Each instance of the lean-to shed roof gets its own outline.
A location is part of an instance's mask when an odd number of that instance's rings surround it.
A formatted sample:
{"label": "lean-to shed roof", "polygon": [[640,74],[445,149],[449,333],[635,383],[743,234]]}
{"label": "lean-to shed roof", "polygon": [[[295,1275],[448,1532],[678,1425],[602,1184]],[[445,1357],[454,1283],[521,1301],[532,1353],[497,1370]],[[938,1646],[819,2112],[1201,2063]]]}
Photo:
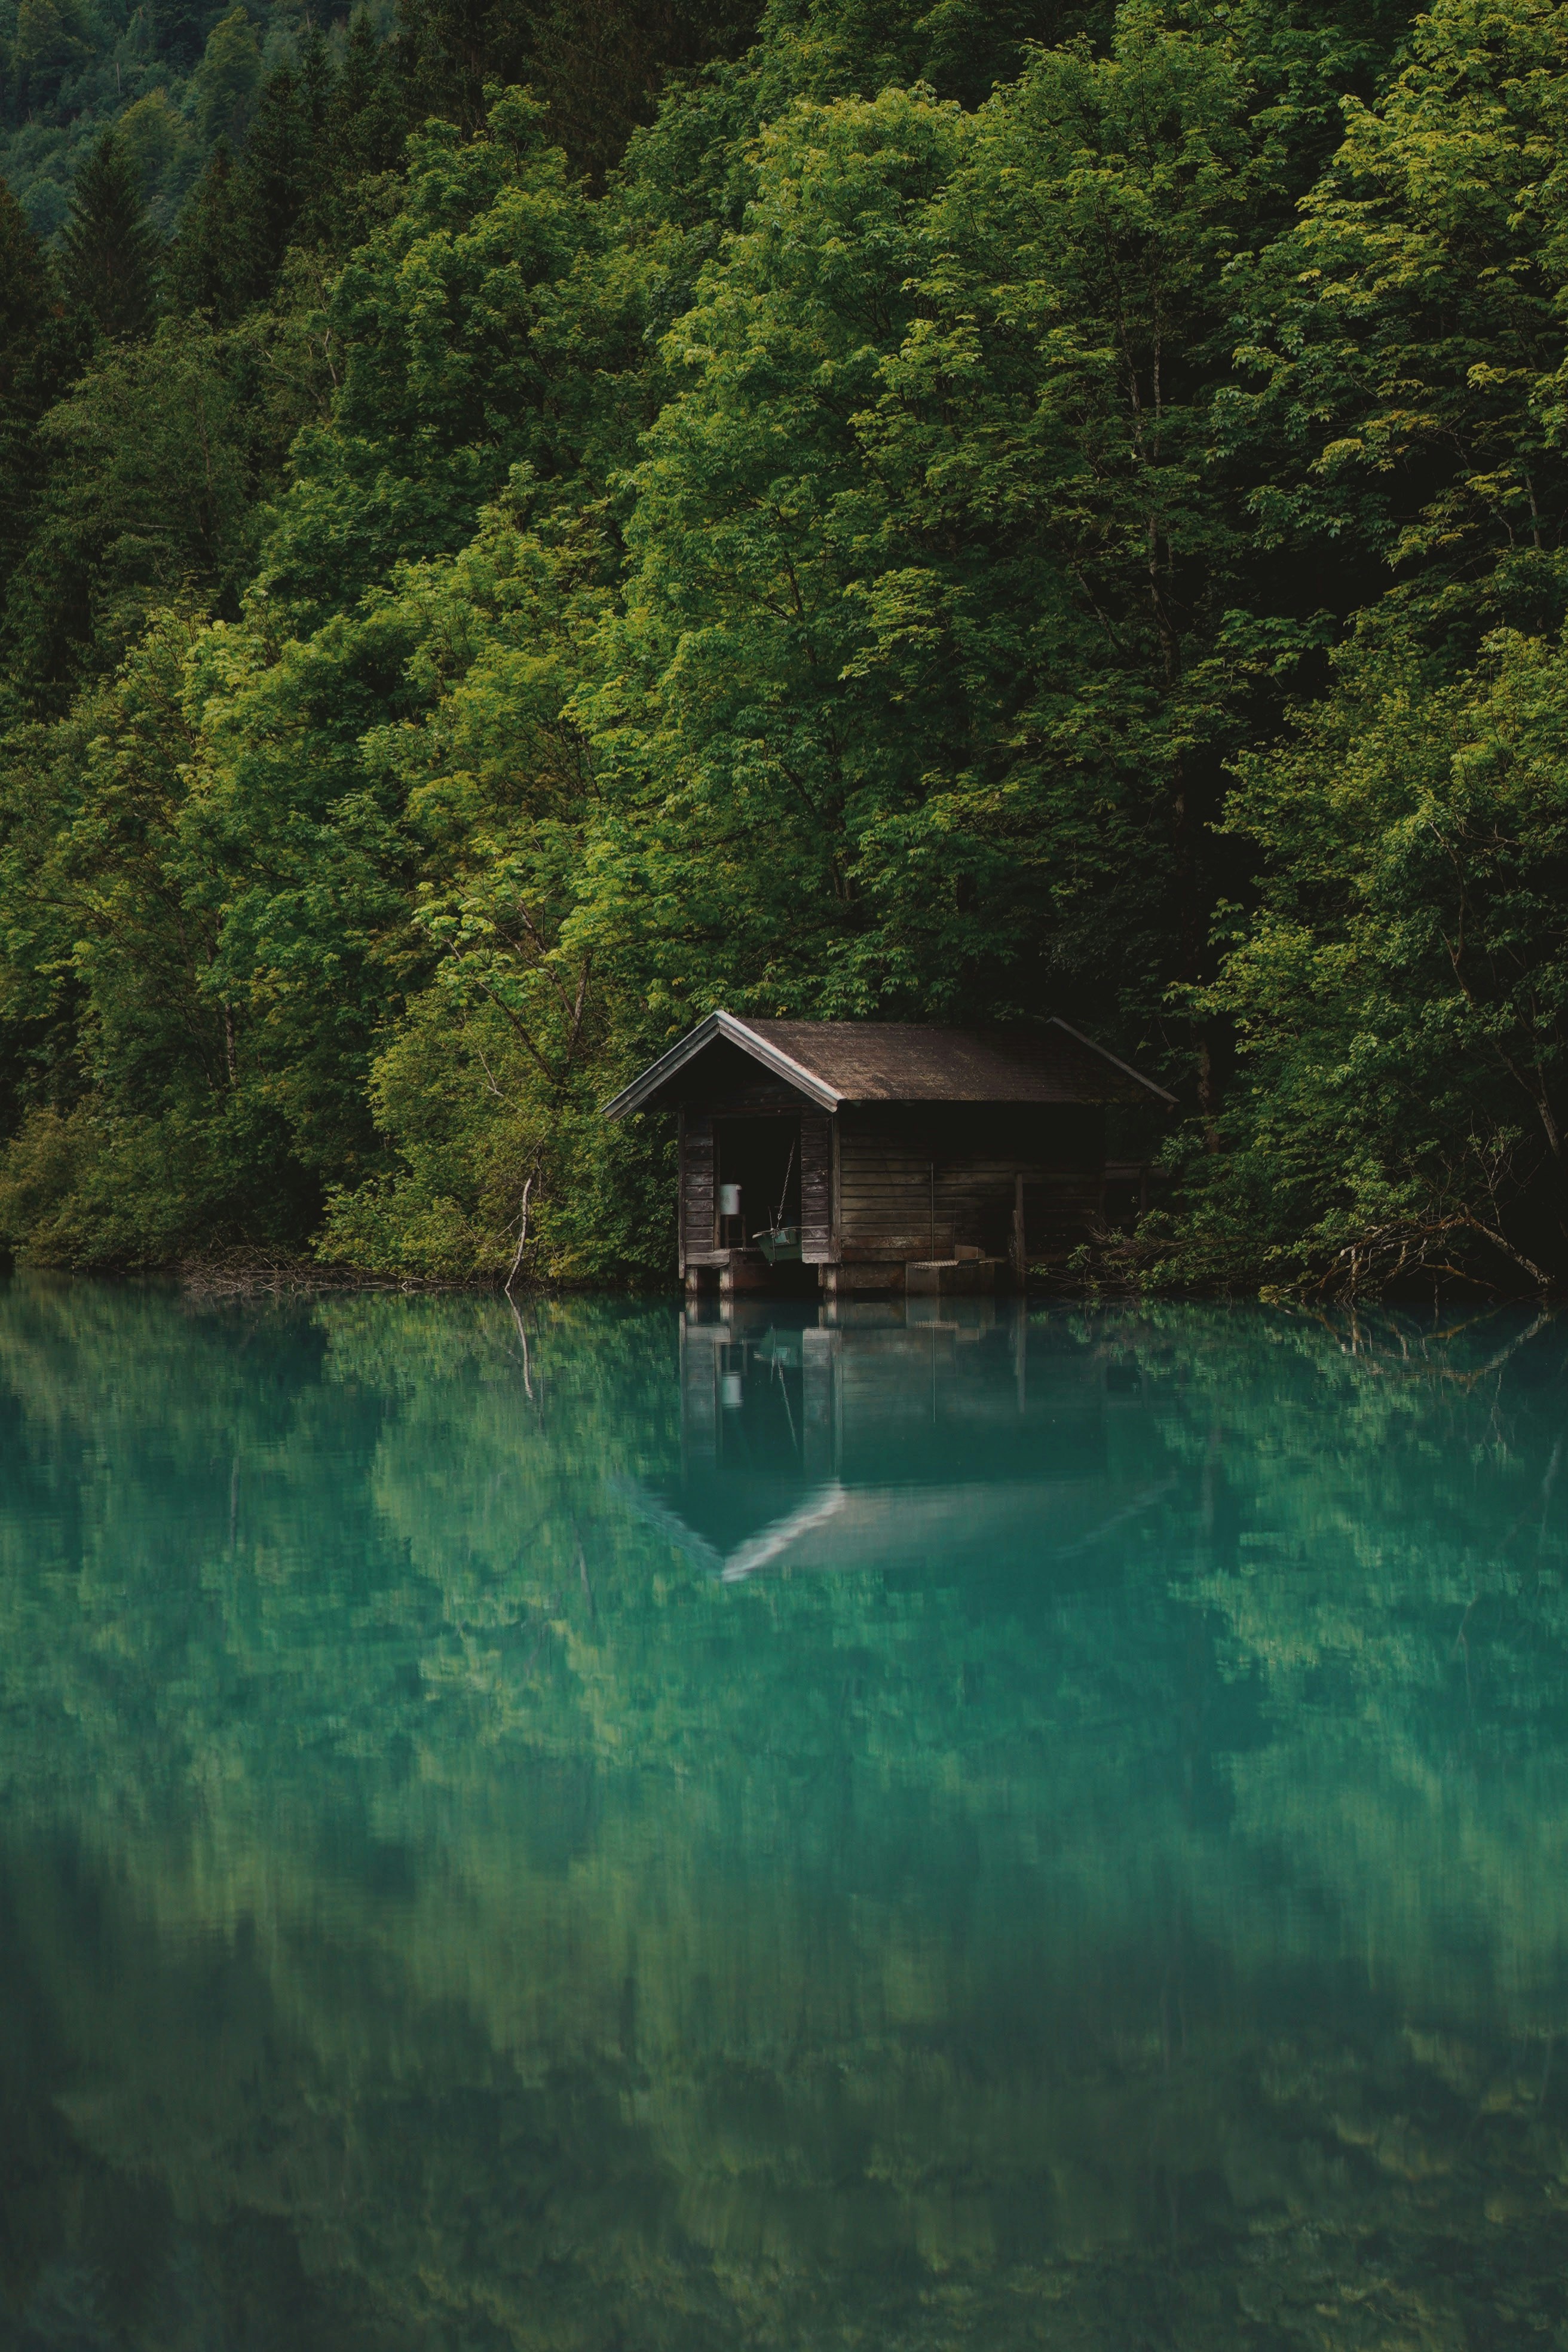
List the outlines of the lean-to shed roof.
{"label": "lean-to shed roof", "polygon": [[722,1040],[746,1052],[763,1067],[826,1110],[847,1103],[1091,1104],[1155,1099],[1171,1107],[1173,1097],[1058,1018],[1028,1026],[967,1030],[926,1024],[749,1020],[721,1012],[710,1014],[603,1107],[610,1118],[657,1107],[665,1091],[706,1049]]}

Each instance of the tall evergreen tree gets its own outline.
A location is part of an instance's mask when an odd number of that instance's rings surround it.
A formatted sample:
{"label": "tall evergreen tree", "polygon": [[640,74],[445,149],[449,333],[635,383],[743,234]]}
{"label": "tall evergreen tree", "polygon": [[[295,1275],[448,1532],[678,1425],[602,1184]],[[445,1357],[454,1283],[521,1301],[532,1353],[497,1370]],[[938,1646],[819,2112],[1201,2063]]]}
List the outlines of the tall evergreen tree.
{"label": "tall evergreen tree", "polygon": [[311,190],[320,143],[312,138],[309,112],[300,75],[287,65],[272,74],[263,87],[239,164],[240,204],[248,299],[258,299],[270,289]]}
{"label": "tall evergreen tree", "polygon": [[103,132],[79,173],[72,194],[70,215],[61,236],[61,275],[67,295],[92,321],[100,335],[110,340],[132,339],[149,332],[154,317],[158,240],[142,201],[137,173],[113,126]]}
{"label": "tall evergreen tree", "polygon": [[37,419],[52,399],[64,372],[67,345],[59,301],[43,250],[9,188],[0,180],[0,593],[23,543],[39,466],[35,433]]}
{"label": "tall evergreen tree", "polygon": [[211,8],[201,0],[153,0],[150,10],[151,30],[157,56],[178,71],[188,71],[202,55]]}
{"label": "tall evergreen tree", "polygon": [[362,8],[352,20],[329,107],[326,158],[331,171],[323,174],[311,203],[312,228],[324,241],[342,249],[363,240],[371,226],[360,192],[364,182],[400,168],[410,121],[406,89],[396,72],[389,47],[378,39],[369,16]]}
{"label": "tall evergreen tree", "polygon": [[37,239],[9,187],[0,180],[0,430],[4,430],[18,403],[26,400],[36,379],[40,348],[57,309],[46,258]]}
{"label": "tall evergreen tree", "polygon": [[166,265],[168,288],[174,307],[181,312],[205,310],[219,323],[230,323],[245,307],[247,293],[247,258],[238,182],[226,141],[220,139],[183,210]]}
{"label": "tall evergreen tree", "polygon": [[433,115],[453,121],[469,134],[479,130],[486,118],[486,82],[517,83],[524,79],[530,51],[530,26],[524,11],[501,0],[399,0],[395,51],[415,121]]}
{"label": "tall evergreen tree", "polygon": [[330,49],[318,24],[310,21],[299,46],[299,76],[302,108],[313,134],[320,137],[325,131],[337,76]]}
{"label": "tall evergreen tree", "polygon": [[394,71],[389,49],[378,39],[370,16],[362,7],[352,19],[343,48],[342,68],[332,95],[332,140],[340,172],[349,179],[394,168],[402,159],[403,144],[409,124],[405,96]]}
{"label": "tall evergreen tree", "polygon": [[756,25],[755,0],[550,0],[531,26],[527,67],[528,81],[547,103],[549,134],[563,146],[574,165],[598,185],[619,161],[635,128],[651,118],[668,76],[742,49]]}
{"label": "tall evergreen tree", "polygon": [[201,63],[193,78],[199,127],[204,137],[211,139],[223,135],[237,139],[248,122],[262,72],[261,50],[243,6],[236,6],[220,19],[208,37]]}
{"label": "tall evergreen tree", "polygon": [[402,85],[367,17],[361,15],[351,27],[340,72],[324,40],[313,27],[302,43],[297,66],[285,66],[268,79],[238,158],[220,138],[184,209],[166,269],[173,305],[181,311],[205,310],[218,322],[231,322],[253,304],[269,299],[289,245],[301,244],[342,255],[362,239],[371,224],[356,192],[363,182],[396,168],[402,162],[408,112]]}

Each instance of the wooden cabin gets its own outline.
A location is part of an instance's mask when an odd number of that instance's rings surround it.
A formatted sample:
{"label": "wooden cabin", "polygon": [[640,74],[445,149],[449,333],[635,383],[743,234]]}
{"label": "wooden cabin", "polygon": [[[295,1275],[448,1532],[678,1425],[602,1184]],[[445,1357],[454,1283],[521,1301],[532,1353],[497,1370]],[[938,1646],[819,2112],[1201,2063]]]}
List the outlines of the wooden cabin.
{"label": "wooden cabin", "polygon": [[710,1014],[605,1106],[605,1117],[674,1110],[679,1118],[679,1260],[687,1288],[731,1291],[807,1286],[830,1297],[858,1291],[982,1290],[1021,1279],[1030,1260],[1088,1233],[1119,1205],[1110,1195],[1140,1181],[1140,1171],[1106,1161],[1107,1110],[1115,1104],[1173,1108],[1170,1095],[1058,1019],[1009,1029],[963,1030],[916,1024],[744,1020],[720,1011]]}

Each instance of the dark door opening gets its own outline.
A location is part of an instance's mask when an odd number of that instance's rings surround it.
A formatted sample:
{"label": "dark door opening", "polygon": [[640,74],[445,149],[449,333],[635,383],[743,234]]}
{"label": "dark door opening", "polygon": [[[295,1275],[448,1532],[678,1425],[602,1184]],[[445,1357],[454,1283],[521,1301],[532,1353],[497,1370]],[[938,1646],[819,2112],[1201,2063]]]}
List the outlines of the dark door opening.
{"label": "dark door opening", "polygon": [[[752,1246],[757,1235],[778,1226],[798,1226],[801,1213],[800,1121],[797,1116],[719,1118],[715,1122],[720,1246]],[[724,1213],[725,1187],[739,1186],[739,1213]]]}

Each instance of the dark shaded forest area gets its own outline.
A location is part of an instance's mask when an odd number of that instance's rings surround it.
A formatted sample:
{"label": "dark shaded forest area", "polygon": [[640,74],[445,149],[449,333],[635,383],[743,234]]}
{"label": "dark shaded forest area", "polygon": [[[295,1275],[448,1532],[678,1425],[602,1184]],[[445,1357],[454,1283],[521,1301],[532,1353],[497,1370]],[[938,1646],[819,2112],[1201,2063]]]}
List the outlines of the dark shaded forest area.
{"label": "dark shaded forest area", "polygon": [[1568,9],[1540,0],[1300,0],[1108,7],[1093,0],[456,0],[342,21],[175,0],[25,0],[1,19],[0,404],[0,1238],[37,1265],[129,1267],[254,1251],[441,1278],[497,1276],[512,1263],[526,1184],[531,1271],[572,1281],[657,1276],[674,1255],[667,1139],[600,1121],[603,1097],[710,1006],[793,1017],[1016,1019],[1062,1012],[1178,1091],[1171,1189],[1124,1258],[1142,1281],[1363,1288],[1448,1270],[1524,1287],[1568,1278]]}

